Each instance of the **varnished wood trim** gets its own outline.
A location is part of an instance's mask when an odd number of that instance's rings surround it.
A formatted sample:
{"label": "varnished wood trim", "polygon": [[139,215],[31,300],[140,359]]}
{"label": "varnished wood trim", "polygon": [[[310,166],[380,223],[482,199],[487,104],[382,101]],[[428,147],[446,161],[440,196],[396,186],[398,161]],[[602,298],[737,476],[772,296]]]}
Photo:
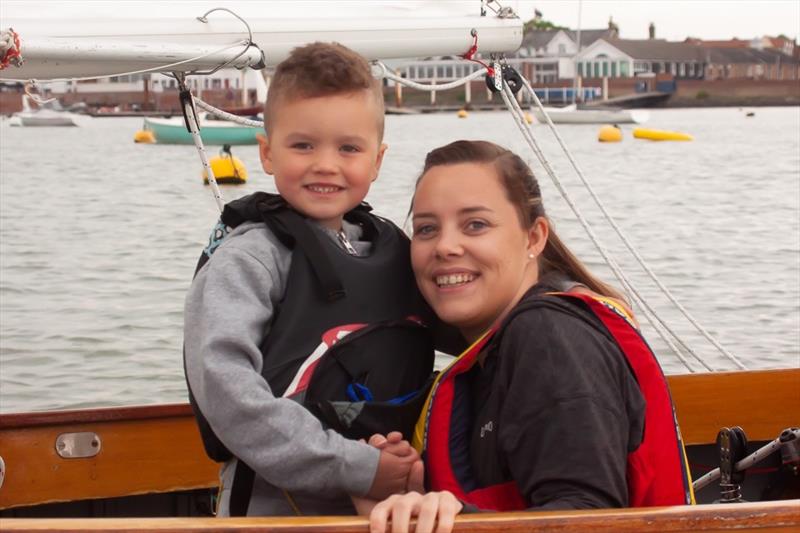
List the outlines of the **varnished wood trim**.
{"label": "varnished wood trim", "polygon": [[[164,405],[0,415],[0,453],[6,461],[6,480],[0,492],[0,509],[50,502],[113,497],[209,487],[216,485],[218,468],[204,453],[190,407],[186,404]],[[800,426],[800,369],[757,371],[672,376],[668,378],[684,440],[687,445],[713,443],[720,427],[738,425],[743,426],[750,441],[773,440],[785,427]],[[58,433],[90,430],[100,436],[103,446],[99,455],[91,459],[62,459],[55,454],[54,444]]]}
{"label": "varnished wood trim", "polygon": [[800,369],[771,370],[715,373],[668,376],[669,384],[685,445],[714,443],[719,428],[741,425],[750,441],[767,441],[775,439],[783,429],[800,426]]}
{"label": "varnished wood trim", "polygon": [[[463,533],[498,531],[505,533],[552,532],[573,533],[590,531],[594,533],[657,533],[702,532],[708,533],[732,531],[787,532],[800,530],[800,500],[778,502],[706,505],[700,506],[612,510],[541,512],[462,515],[457,517],[455,531]],[[267,518],[226,518],[78,519],[3,519],[0,523],[4,531],[15,532],[54,531],[96,531],[176,533],[181,532],[299,532],[364,533],[368,531],[367,519],[357,517],[271,517]]]}
{"label": "varnished wood trim", "polygon": [[189,404],[163,404],[155,405],[134,406],[71,410],[0,414],[0,429],[33,427],[66,424],[128,420],[143,420],[187,416],[192,416],[192,411]]}
{"label": "varnished wood trim", "polygon": [[[0,429],[0,453],[5,463],[5,480],[0,492],[0,509],[45,503],[114,497],[212,487],[216,485],[219,466],[205,456],[194,419],[186,415],[176,417],[158,417],[153,419],[101,421]],[[64,432],[91,432],[97,435],[101,444],[99,453],[93,457],[79,458],[61,458],[56,449],[57,436]]]}

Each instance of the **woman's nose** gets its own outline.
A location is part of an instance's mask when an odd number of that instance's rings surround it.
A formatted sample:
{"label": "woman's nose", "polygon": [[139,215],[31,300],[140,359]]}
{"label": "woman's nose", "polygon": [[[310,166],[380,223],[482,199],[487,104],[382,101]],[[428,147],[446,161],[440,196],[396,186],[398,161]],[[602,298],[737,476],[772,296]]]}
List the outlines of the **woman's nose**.
{"label": "woman's nose", "polygon": [[440,232],[436,243],[435,250],[437,256],[443,258],[457,256],[463,254],[463,249],[461,243],[459,234],[457,231],[445,229],[443,228]]}

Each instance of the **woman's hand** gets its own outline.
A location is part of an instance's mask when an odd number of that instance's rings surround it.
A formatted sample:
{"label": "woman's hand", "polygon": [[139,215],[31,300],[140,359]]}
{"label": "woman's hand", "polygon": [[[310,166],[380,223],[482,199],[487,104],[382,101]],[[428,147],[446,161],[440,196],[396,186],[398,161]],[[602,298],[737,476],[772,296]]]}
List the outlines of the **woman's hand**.
{"label": "woman's hand", "polygon": [[389,518],[392,522],[391,533],[403,533],[409,531],[411,517],[417,517],[415,533],[449,533],[453,528],[455,516],[462,510],[463,505],[450,491],[422,493],[414,492],[409,492],[403,495],[394,495],[375,505],[370,514],[370,533],[385,533]]}

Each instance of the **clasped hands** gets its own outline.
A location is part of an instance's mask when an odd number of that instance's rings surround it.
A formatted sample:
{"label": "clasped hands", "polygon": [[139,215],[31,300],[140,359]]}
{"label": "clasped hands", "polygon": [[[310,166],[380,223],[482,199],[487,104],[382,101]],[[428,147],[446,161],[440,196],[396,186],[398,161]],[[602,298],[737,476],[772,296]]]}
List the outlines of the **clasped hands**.
{"label": "clasped hands", "polygon": [[436,492],[424,493],[424,466],[419,454],[399,432],[392,432],[385,436],[376,434],[369,439],[368,444],[380,450],[379,464],[373,484],[365,497],[351,497],[358,514],[370,516],[370,532],[375,533],[385,533],[390,518],[392,523],[391,532],[398,533],[409,531],[411,517],[417,517],[416,533],[434,532],[445,533],[452,530],[455,516],[461,511],[464,505],[449,492]]}

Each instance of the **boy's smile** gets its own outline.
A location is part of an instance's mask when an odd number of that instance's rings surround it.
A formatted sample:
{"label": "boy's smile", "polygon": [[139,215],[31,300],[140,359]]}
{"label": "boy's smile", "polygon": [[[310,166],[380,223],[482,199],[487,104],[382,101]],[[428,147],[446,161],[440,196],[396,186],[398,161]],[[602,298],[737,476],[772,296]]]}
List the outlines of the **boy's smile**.
{"label": "boy's smile", "polygon": [[368,90],[315,97],[299,97],[281,102],[270,122],[270,134],[268,139],[260,138],[260,154],[264,171],[274,176],[277,189],[290,205],[307,216],[334,230],[340,230],[343,215],[361,202],[365,197],[371,184],[377,177],[386,146],[380,144],[378,120],[380,111],[374,95]]}

